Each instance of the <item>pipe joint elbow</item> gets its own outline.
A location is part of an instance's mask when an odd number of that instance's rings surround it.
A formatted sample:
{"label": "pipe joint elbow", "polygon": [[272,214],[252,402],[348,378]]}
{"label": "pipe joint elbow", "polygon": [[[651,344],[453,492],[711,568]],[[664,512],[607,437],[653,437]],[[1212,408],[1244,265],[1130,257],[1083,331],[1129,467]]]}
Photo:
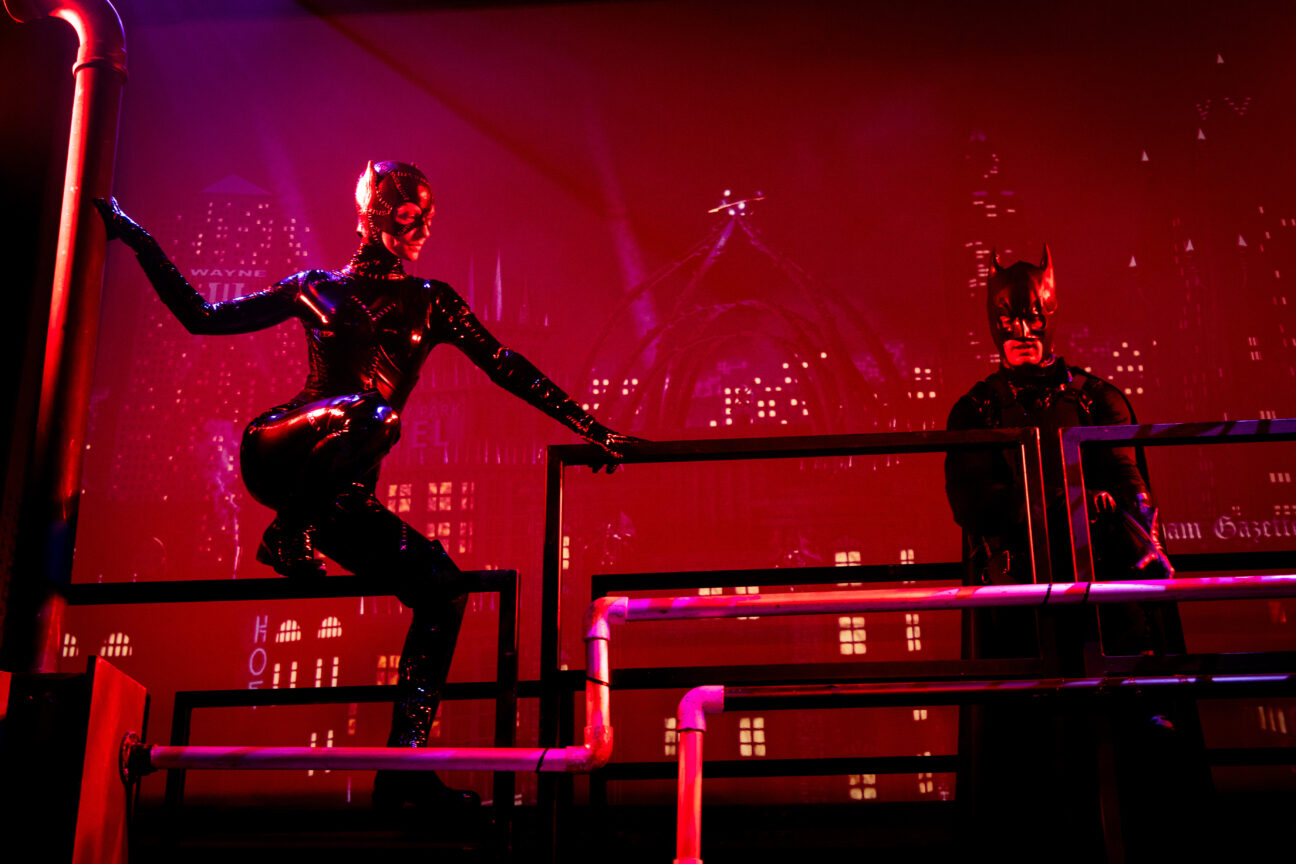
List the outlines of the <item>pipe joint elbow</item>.
{"label": "pipe joint elbow", "polygon": [[79,42],[79,48],[74,71],[89,65],[105,67],[124,74],[126,70],[126,57],[124,29],[117,11],[108,0],[4,0],[6,9],[13,19],[21,23],[27,23],[43,17],[57,17],[68,23],[76,32]]}
{"label": "pipe joint elbow", "polygon": [[705,715],[709,713],[721,713],[724,709],[724,685],[707,685],[694,688],[686,693],[679,703],[677,714],[678,730],[682,732],[687,730],[706,731]]}
{"label": "pipe joint elbow", "polygon": [[625,622],[628,606],[628,598],[611,596],[596,599],[586,610],[584,618],[584,640],[589,641],[595,639],[610,640],[610,625],[613,620]]}
{"label": "pipe joint elbow", "polygon": [[568,773],[590,773],[603,767],[610,761],[613,750],[613,730],[611,726],[602,726],[592,727],[586,726],[585,731],[585,746],[566,748],[566,764]]}

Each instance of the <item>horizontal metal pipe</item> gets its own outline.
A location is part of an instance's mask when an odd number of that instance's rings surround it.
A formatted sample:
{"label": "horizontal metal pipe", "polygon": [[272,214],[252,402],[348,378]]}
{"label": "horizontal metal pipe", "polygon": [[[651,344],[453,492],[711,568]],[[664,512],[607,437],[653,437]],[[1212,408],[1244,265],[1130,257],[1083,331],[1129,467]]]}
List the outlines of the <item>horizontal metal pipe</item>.
{"label": "horizontal metal pipe", "polygon": [[[952,588],[948,589],[916,588],[826,592],[798,595],[657,598],[653,599],[602,598],[589,608],[586,621],[587,677],[585,746],[559,748],[319,748],[297,747],[183,747],[135,745],[136,753],[146,754],[149,769],[280,769],[429,770],[441,769],[558,772],[588,772],[604,765],[613,750],[607,649],[612,621],[682,619],[920,609],[954,609],[984,606],[1076,605],[1086,603],[1252,598],[1296,595],[1296,575],[1093,583],[1069,583]],[[1028,682],[964,682],[900,685],[841,685],[814,693],[814,698],[837,699],[848,693],[855,698],[911,698],[919,692],[928,700],[963,699],[975,692],[1051,692],[1172,686],[1203,688],[1262,683],[1269,687],[1289,676],[1170,676],[1159,678],[1047,680]],[[757,698],[757,688],[738,688],[742,699]],[[812,698],[803,687],[797,698]]]}
{"label": "horizontal metal pipe", "polygon": [[608,651],[609,617],[619,617],[625,599],[612,597],[590,609],[586,648],[587,677],[585,742],[583,746],[547,748],[348,748],[196,746],[168,746],[143,744],[134,733],[127,735],[122,748],[122,772],[127,781],[156,770],[180,769],[191,770],[216,769],[271,770],[313,769],[318,770],[466,770],[588,773],[601,767],[611,758],[614,737],[611,722]]}
{"label": "horizontal metal pipe", "polygon": [[1157,580],[948,587],[944,588],[916,587],[820,592],[801,594],[698,596],[628,599],[624,612],[626,621],[690,619],[952,609],[1019,606],[1052,606],[1139,602],[1167,602],[1285,597],[1296,596],[1296,574],[1234,577],[1203,577]]}
{"label": "horizontal metal pipe", "polygon": [[468,770],[564,772],[583,757],[584,747],[554,748],[435,748],[361,747],[350,748],[181,746],[141,745],[147,748],[149,767],[153,769],[255,769],[278,770],[290,769],[339,770]]}
{"label": "horizontal metal pipe", "polygon": [[740,687],[710,685],[691,689],[681,700],[678,710],[679,750],[677,789],[677,831],[675,864],[701,864],[701,811],[702,807],[704,714],[762,709],[879,706],[902,704],[928,705],[991,701],[1002,698],[1047,696],[1117,694],[1136,695],[1148,690],[1167,690],[1171,693],[1198,696],[1246,696],[1257,691],[1286,696],[1296,695],[1296,673],[1210,676],[1137,676],[1105,678],[918,682],[884,682],[825,685],[779,685]]}

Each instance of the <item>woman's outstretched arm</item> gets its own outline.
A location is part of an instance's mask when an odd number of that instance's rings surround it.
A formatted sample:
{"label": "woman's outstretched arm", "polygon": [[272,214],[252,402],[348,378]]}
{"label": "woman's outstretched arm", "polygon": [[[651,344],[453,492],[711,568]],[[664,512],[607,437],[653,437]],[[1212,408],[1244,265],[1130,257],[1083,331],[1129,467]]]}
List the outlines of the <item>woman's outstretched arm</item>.
{"label": "woman's outstretched arm", "polygon": [[153,237],[123,212],[115,200],[94,199],[95,204],[105,223],[109,240],[120,239],[134,252],[146,276],[161,299],[189,332],[196,334],[228,334],[249,332],[273,326],[293,316],[297,310],[295,301],[298,294],[297,280],[294,276],[262,291],[222,303],[210,304],[190,284],[166,255]]}
{"label": "woman's outstretched arm", "polygon": [[623,459],[625,445],[641,440],[615,432],[596,420],[524,356],[501,345],[472,312],[464,301],[447,284],[434,282],[430,314],[435,320],[431,322],[433,329],[443,329],[449,340],[497,384],[555,419],[582,437],[604,450],[614,461],[608,464],[609,471],[614,469],[615,461]]}

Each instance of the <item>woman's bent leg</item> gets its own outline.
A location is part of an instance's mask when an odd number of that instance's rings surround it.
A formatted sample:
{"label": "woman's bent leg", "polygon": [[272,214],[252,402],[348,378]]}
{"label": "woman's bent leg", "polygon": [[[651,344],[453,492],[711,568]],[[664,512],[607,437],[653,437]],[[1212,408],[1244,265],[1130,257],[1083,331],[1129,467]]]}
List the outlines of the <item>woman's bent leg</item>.
{"label": "woman's bent leg", "polygon": [[[397,597],[414,612],[401,654],[391,730],[387,746],[426,747],[449,671],[466,604],[465,588],[457,567],[438,541],[426,538],[384,507],[366,487],[355,487],[339,497],[316,524],[317,542],[324,553],[358,575],[394,575],[399,581]],[[396,808],[407,803],[431,807],[477,806],[481,800],[475,793],[448,788],[431,772],[379,772],[374,786],[374,805],[381,808]]]}
{"label": "woman's bent leg", "polygon": [[343,490],[371,475],[399,437],[399,416],[375,390],[301,404],[290,403],[273,409],[253,420],[244,432],[240,455],[244,481],[254,498],[278,511],[276,520],[266,529],[256,559],[286,576],[322,576],[325,568],[314,556],[311,532],[316,511],[334,500]]}

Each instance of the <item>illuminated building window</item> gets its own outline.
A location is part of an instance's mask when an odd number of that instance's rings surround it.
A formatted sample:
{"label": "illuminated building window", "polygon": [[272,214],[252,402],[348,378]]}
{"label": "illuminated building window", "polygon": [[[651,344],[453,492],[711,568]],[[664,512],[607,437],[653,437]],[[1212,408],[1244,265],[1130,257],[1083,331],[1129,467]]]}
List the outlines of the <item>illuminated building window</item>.
{"label": "illuminated building window", "polygon": [[275,643],[284,643],[300,641],[302,638],[302,633],[299,623],[292,619],[286,619],[279,627],[275,637]]}
{"label": "illuminated building window", "polygon": [[342,626],[340,620],[334,616],[329,616],[322,621],[317,634],[317,638],[322,639],[341,637],[342,633]]}
{"label": "illuminated building window", "polygon": [[899,555],[901,564],[911,564],[915,563],[915,549],[901,549]]}
{"label": "illuminated building window", "polygon": [[79,652],[76,637],[69,633],[65,633],[62,642],[62,649],[61,656],[65,659],[75,658]]}
{"label": "illuminated building window", "polygon": [[1248,346],[1253,347],[1258,347],[1258,337],[1252,336],[1247,339]]}
{"label": "illuminated building window", "polygon": [[877,798],[876,779],[876,774],[848,774],[849,794],[852,801],[873,800]]}
{"label": "illuminated building window", "polygon": [[465,510],[473,510],[475,506],[475,481],[465,481],[460,484],[460,509]]}
{"label": "illuminated building window", "polygon": [[[324,658],[321,657],[316,660],[315,679],[315,687],[319,688],[323,686],[325,665]],[[338,682],[340,667],[340,659],[337,655],[332,658],[331,673],[331,677],[329,686],[336,687]]]}
{"label": "illuminated building window", "polygon": [[905,613],[907,651],[914,652],[922,650],[920,619],[920,615],[916,613]]}
{"label": "illuminated building window", "polygon": [[913,718],[915,722],[920,722],[928,719],[928,709],[924,708],[913,709]]}
{"label": "illuminated building window", "polygon": [[357,733],[358,703],[348,703],[347,732],[348,736],[353,736]]}
{"label": "illuminated building window", "polygon": [[571,561],[571,537],[565,534],[562,538],[561,563],[561,568],[563,571],[570,569]]}
{"label": "illuminated building window", "polygon": [[[861,553],[857,550],[846,550],[834,552],[834,566],[839,567],[855,566],[861,564]],[[857,587],[862,586],[863,582],[840,582],[836,584],[840,587]]]}
{"label": "illuminated building window", "polygon": [[441,538],[449,537],[451,523],[446,520],[441,522],[428,522],[426,532],[430,537]]}
{"label": "illuminated building window", "polygon": [[838,617],[839,635],[839,650],[842,655],[861,655],[867,653],[865,616],[856,615]]}
{"label": "illuminated building window", "polygon": [[386,504],[388,508],[394,512],[401,513],[410,512],[412,504],[412,484],[405,483],[403,484],[389,484]]}
{"label": "illuminated building window", "polygon": [[723,587],[698,587],[698,596],[719,596],[723,594]]}
{"label": "illuminated building window", "polygon": [[1259,419],[1276,419],[1276,411],[1269,409],[1261,409],[1258,413]]}
{"label": "illuminated building window", "polygon": [[1291,476],[1290,472],[1269,472],[1269,483],[1291,483]]}
{"label": "illuminated building window", "polygon": [[1259,350],[1249,352],[1250,359],[1253,361],[1258,361],[1262,359],[1262,355]]}
{"label": "illuminated building window", "polygon": [[399,654],[385,654],[378,656],[377,665],[376,684],[381,685],[391,685],[396,684],[399,676]]}
{"label": "illuminated building window", "polygon": [[762,757],[766,755],[765,721],[764,717],[742,717],[739,722],[739,733],[740,755],[744,757]]}
{"label": "illuminated building window", "polygon": [[298,661],[293,660],[290,665],[288,686],[290,689],[296,687],[298,674]]}
{"label": "illuminated building window", "polygon": [[132,655],[133,651],[128,635],[122,632],[115,632],[110,634],[101,646],[100,655],[104,657],[127,657]]}
{"label": "illuminated building window", "polygon": [[[932,772],[920,772],[917,777],[918,793],[923,795],[930,794],[934,791],[934,780]],[[920,755],[927,756],[931,756],[931,751],[926,751]]]}
{"label": "illuminated building window", "polygon": [[667,717],[664,722],[664,756],[676,756],[678,738],[677,719],[674,717]]}
{"label": "illuminated building window", "polygon": [[[759,595],[760,591],[760,586],[735,586],[734,593],[738,595]],[[760,616],[739,616],[737,620],[755,620]]]}
{"label": "illuminated building window", "polygon": [[450,481],[433,481],[428,483],[428,512],[453,510],[453,503],[454,483]]}
{"label": "illuminated building window", "polygon": [[[334,747],[334,731],[330,728],[326,734],[325,741],[323,746],[329,748]],[[319,746],[319,737],[317,732],[311,732],[310,747],[315,748]],[[307,776],[312,776],[316,773],[314,769],[307,769]],[[324,769],[319,773],[329,773],[329,769]]]}
{"label": "illuminated building window", "polygon": [[470,553],[472,550],[472,543],[474,523],[470,522],[460,522],[457,549],[459,554]]}
{"label": "illuminated building window", "polygon": [[1257,706],[1259,722],[1259,728],[1263,731],[1271,731],[1279,734],[1288,735],[1288,727],[1285,712],[1281,707],[1269,706]]}

